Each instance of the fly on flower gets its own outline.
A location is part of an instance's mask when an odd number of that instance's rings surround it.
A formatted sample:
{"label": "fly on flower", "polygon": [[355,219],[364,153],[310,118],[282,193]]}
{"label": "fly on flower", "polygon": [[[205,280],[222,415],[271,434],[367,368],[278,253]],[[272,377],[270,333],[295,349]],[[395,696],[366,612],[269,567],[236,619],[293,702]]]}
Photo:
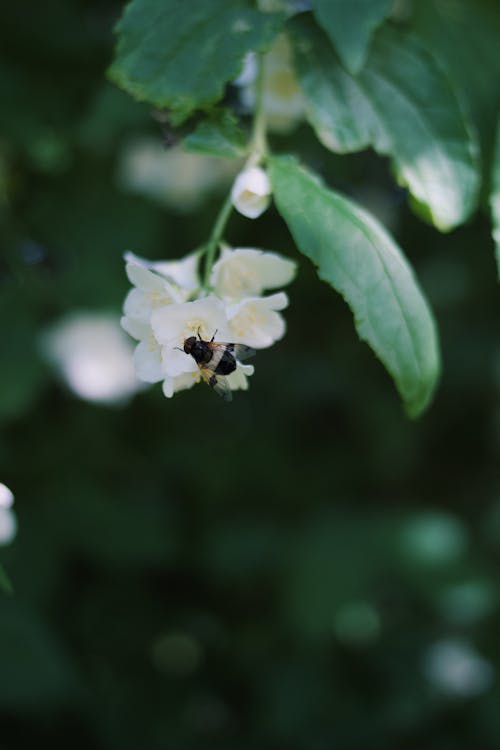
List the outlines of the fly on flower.
{"label": "fly on flower", "polygon": [[184,340],[183,351],[193,357],[199,368],[202,377],[213,389],[219,395],[226,401],[232,401],[232,392],[226,376],[235,371],[237,366],[237,360],[247,359],[255,354],[255,350],[243,344],[236,343],[218,342],[214,341],[216,331],[210,341],[202,339],[198,330],[198,337],[191,336]]}

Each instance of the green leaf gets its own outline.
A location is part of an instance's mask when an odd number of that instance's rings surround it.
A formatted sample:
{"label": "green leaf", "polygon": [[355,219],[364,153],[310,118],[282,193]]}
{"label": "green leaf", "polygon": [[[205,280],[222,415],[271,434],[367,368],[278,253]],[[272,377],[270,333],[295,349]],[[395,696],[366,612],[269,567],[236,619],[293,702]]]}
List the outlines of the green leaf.
{"label": "green leaf", "polygon": [[390,155],[397,180],[402,184],[407,185],[414,199],[440,230],[447,231],[464,222],[477,207],[479,180],[477,157],[478,148],[457,99],[446,78],[418,41],[409,35],[386,28],[378,32],[367,65],[356,79],[342,68],[323,33],[305,19],[296,19],[291,25],[295,43],[298,74],[305,97],[308,118],[322,143],[335,152],[356,151],[371,145],[379,154]]}
{"label": "green leaf", "polygon": [[490,203],[493,226],[493,237],[495,244],[495,250],[497,265],[498,276],[500,281],[500,119],[497,128],[497,134],[495,154],[493,162],[492,181],[492,186],[490,198]]}
{"label": "green leaf", "polygon": [[375,30],[391,13],[392,5],[392,0],[314,0],[314,13],[318,22],[326,32],[335,47],[344,66],[353,74],[358,73],[363,66],[366,60],[372,35]]}
{"label": "green leaf", "polygon": [[499,49],[500,27],[500,5],[497,0],[452,0],[418,0],[413,6],[412,25],[422,42],[444,69],[455,86],[458,95],[481,136],[485,164],[490,162],[500,103],[500,60]]}
{"label": "green leaf", "polygon": [[0,589],[9,594],[13,594],[13,588],[10,580],[5,571],[4,567],[0,564]]}
{"label": "green leaf", "polygon": [[315,263],[320,277],[341,293],[354,314],[356,328],[360,338],[368,343],[392,376],[409,415],[416,418],[426,407],[432,396],[439,374],[439,359],[437,333],[431,312],[408,263],[401,251],[383,227],[370,215],[351,201],[322,185],[319,180],[290,157],[275,157],[270,160],[270,176],[277,206],[300,250]]}
{"label": "green leaf", "polygon": [[183,141],[184,148],[189,151],[225,158],[240,158],[246,154],[246,140],[245,133],[239,127],[235,118],[228,110],[222,110],[202,121]]}
{"label": "green leaf", "polygon": [[282,14],[264,14],[252,8],[246,0],[160,0],[131,0],[116,28],[118,35],[116,58],[109,71],[110,78],[134,97],[171,110],[171,120],[174,125],[181,123],[195,110],[205,108],[222,97],[225,85],[241,73],[244,55],[250,50],[262,51],[269,47],[283,20]]}

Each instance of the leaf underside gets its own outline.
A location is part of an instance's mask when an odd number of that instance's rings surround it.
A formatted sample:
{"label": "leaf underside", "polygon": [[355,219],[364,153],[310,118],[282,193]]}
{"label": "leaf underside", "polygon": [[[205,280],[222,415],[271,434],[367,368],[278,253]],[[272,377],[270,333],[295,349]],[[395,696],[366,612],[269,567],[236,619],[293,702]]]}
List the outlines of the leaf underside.
{"label": "leaf underside", "polygon": [[118,41],[115,60],[107,73],[114,82],[136,98],[170,110],[173,125],[181,123],[197,109],[205,109],[222,97],[226,84],[240,74],[245,54],[250,50],[262,51],[269,48],[283,20],[281,14],[264,14],[251,7],[245,0],[169,0],[131,0],[117,26]]}
{"label": "leaf underside", "polygon": [[354,74],[360,71],[366,60],[372,35],[376,28],[390,15],[392,7],[392,0],[315,0],[314,7],[314,13],[317,20],[328,35],[345,67]]}
{"label": "leaf underside", "polygon": [[413,198],[439,230],[448,231],[464,222],[477,207],[479,186],[478,146],[458,101],[447,79],[418,41],[411,36],[387,27],[377,33],[368,62],[359,76],[353,77],[342,68],[325,34],[308,19],[295,19],[291,25],[298,76],[306,101],[307,117],[321,142],[332,151],[343,153],[357,151],[371,146],[380,154],[390,156],[398,182],[407,186]]}

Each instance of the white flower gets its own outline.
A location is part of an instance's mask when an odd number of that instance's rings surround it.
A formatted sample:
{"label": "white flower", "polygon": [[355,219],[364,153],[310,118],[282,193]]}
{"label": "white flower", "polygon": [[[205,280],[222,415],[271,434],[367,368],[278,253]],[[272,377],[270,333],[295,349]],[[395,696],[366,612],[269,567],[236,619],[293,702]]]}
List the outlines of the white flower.
{"label": "white flower", "polygon": [[247,298],[228,307],[227,311],[232,341],[243,343],[255,348],[265,348],[270,346],[276,341],[283,337],[286,329],[284,318],[277,311],[285,308],[288,304],[288,298],[285,293],[281,292],[267,297],[257,297]]}
{"label": "white flower", "polygon": [[[153,312],[151,322],[155,337],[161,346],[163,375],[164,379],[163,392],[168,398],[179,390],[189,388],[200,380],[200,370],[193,357],[183,351],[184,340],[190,336],[200,335],[204,340],[211,339],[215,332],[217,340],[229,340],[229,326],[225,306],[221,300],[212,295],[208,297],[181,304],[171,305]],[[253,374],[253,366],[237,364],[237,370],[227,378],[232,390],[247,389],[246,376]]]}
{"label": "white flower", "polygon": [[161,348],[155,337],[150,325],[140,324],[136,323],[132,319],[122,318],[121,325],[131,335],[139,341],[134,352],[134,362],[137,375],[143,382],[154,383],[161,381],[164,376],[162,367],[161,352]]}
{"label": "white flower", "polygon": [[492,684],[494,677],[494,670],[491,664],[478,654],[474,647],[468,642],[451,638],[447,638],[434,642],[428,649],[424,657],[423,670],[429,682],[441,691],[455,697],[462,698],[474,697],[486,691]]}
{"label": "white flower", "polygon": [[[162,387],[164,395],[169,399],[177,392],[188,389],[201,381],[201,376],[198,366],[195,371],[172,377],[165,377],[164,382]],[[231,390],[248,390],[248,385],[247,377],[253,374],[254,370],[253,365],[245,365],[238,363],[235,371],[226,376]]]}
{"label": "white flower", "polygon": [[232,81],[233,85],[240,87],[246,87],[254,84],[257,76],[258,70],[257,54],[253,51],[251,51],[246,53],[244,57],[242,70],[239,76]]}
{"label": "white flower", "polygon": [[201,378],[198,367],[197,370],[192,372],[182,374],[174,377],[164,376],[164,380],[162,388],[164,394],[167,398],[171,398],[176,392],[190,388],[199,382]]}
{"label": "white flower", "polygon": [[[288,132],[296,126],[304,117],[305,108],[303,96],[297,81],[293,67],[290,43],[285,35],[279,35],[270,50],[264,57],[263,84],[263,96],[262,103],[268,125],[271,130],[284,133]],[[240,86],[242,103],[247,109],[252,110],[255,105],[255,82],[257,71],[257,66],[254,59],[248,58],[244,65],[243,74],[233,82]]]}
{"label": "white flower", "polygon": [[14,497],[10,489],[4,484],[0,482],[0,544],[1,546],[9,544],[15,536],[17,531],[17,520],[12,508]]}
{"label": "white flower", "polygon": [[192,291],[198,289],[200,282],[198,271],[199,261],[199,257],[198,253],[192,253],[179,260],[169,261],[150,261],[138,256],[131,252],[127,252],[124,256],[126,262],[129,263],[139,265],[164,277],[173,284],[183,290]]}
{"label": "white flower", "polygon": [[214,264],[211,276],[211,284],[218,296],[231,300],[237,300],[242,298],[259,296],[266,289],[271,289],[291,283],[296,271],[296,263],[275,253],[251,248],[238,248],[234,249],[224,248],[218,261]]}
{"label": "white flower", "polygon": [[152,310],[176,302],[182,302],[187,298],[187,294],[171,283],[164,277],[147,269],[146,267],[135,262],[128,262],[125,267],[129,279],[134,286],[125,299],[124,308],[125,317],[144,323],[149,323]]}
{"label": "white flower", "polygon": [[[138,257],[128,252],[125,257],[127,261],[126,269],[129,279],[135,286],[127,295],[124,305],[124,315],[121,320],[122,327],[134,338],[139,341],[134,353],[134,360],[137,376],[144,382],[155,383],[165,379],[162,365],[161,348],[151,328],[151,317],[153,310],[185,301],[193,288],[198,288],[197,266],[198,258],[193,254],[180,261],[154,263]],[[163,271],[168,271],[168,277],[163,275]]]}
{"label": "white flower", "polygon": [[191,336],[197,336],[198,332],[203,339],[211,339],[217,330],[217,340],[228,340],[228,323],[225,307],[222,301],[213,295],[205,298],[181,304],[171,305],[154,311],[151,317],[151,323],[154,334],[162,349],[163,370],[166,375],[173,377],[186,373],[198,371],[198,366],[192,356],[186,354],[182,349],[184,340]]}
{"label": "white flower", "polygon": [[237,177],[233,185],[231,193],[231,199],[234,206],[241,214],[249,218],[257,218],[266,210],[270,203],[271,189],[271,185],[266,172],[259,167],[251,167],[241,172]]}
{"label": "white flower", "polygon": [[13,504],[14,496],[11,490],[4,484],[0,482],[0,509],[10,509]]}
{"label": "white flower", "polygon": [[81,398],[92,402],[113,403],[124,400],[136,392],[140,386],[135,373],[132,358],[132,347],[120,328],[118,317],[110,314],[92,313],[72,314],[60,321],[41,339],[45,354],[57,367],[70,389]]}

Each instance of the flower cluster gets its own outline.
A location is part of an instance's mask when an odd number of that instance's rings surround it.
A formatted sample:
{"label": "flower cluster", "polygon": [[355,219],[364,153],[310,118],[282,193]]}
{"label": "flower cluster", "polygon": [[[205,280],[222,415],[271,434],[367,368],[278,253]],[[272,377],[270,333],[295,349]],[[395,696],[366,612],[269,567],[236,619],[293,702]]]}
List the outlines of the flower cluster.
{"label": "flower cluster", "polygon": [[[179,261],[169,262],[149,262],[128,252],[125,257],[127,275],[133,286],[125,299],[122,326],[138,342],[134,355],[136,373],[141,380],[151,383],[163,381],[163,394],[170,398],[175,392],[192,387],[200,378],[199,369],[194,359],[183,351],[184,339],[199,334],[204,339],[211,339],[216,331],[216,340],[245,344],[257,349],[271,346],[285,334],[285,322],[280,313],[288,304],[287,295],[282,291],[263,297],[264,290],[275,289],[289,283],[295,275],[295,263],[274,253],[251,248],[235,248],[223,247],[220,256],[211,269],[209,292],[202,287],[199,265],[200,255],[194,253]],[[237,369],[227,377],[231,390],[248,389],[247,377],[253,373],[253,366],[238,364]]]}

